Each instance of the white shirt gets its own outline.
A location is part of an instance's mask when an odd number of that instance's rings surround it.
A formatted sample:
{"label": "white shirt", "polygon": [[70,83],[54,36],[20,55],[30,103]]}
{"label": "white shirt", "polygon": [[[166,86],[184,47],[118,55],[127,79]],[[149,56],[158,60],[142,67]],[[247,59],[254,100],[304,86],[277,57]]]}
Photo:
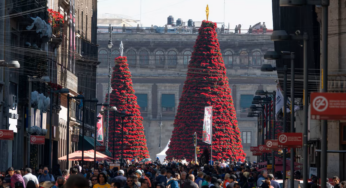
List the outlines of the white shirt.
{"label": "white shirt", "polygon": [[27,184],[31,179],[35,184],[35,185],[39,185],[39,181],[38,181],[37,177],[30,173],[27,174],[23,176],[23,178],[26,186]]}

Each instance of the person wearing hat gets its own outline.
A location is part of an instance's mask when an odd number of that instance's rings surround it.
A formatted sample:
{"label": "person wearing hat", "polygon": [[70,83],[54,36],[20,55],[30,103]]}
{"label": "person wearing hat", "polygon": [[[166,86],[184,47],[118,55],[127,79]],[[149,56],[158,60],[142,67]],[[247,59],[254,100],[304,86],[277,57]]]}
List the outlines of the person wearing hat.
{"label": "person wearing hat", "polygon": [[118,173],[118,176],[114,177],[111,182],[113,183],[117,182],[120,183],[120,186],[123,187],[126,185],[127,179],[124,175],[124,171],[122,170],[120,170],[116,173]]}
{"label": "person wearing hat", "polygon": [[144,173],[140,170],[136,170],[135,173],[135,175],[139,178],[137,179],[141,179],[142,178],[147,180],[149,187],[151,187],[151,183],[149,178],[142,174]]}

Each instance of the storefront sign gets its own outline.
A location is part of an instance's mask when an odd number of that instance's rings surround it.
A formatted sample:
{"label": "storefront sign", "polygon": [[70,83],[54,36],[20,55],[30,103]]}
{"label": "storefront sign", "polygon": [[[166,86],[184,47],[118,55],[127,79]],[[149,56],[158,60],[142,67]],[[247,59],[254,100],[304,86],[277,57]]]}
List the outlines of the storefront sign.
{"label": "storefront sign", "polygon": [[280,133],[278,136],[278,144],[284,147],[287,147],[298,148],[302,146],[302,133]]}
{"label": "storefront sign", "polygon": [[250,147],[250,150],[251,152],[259,150],[258,149],[258,147]]}
{"label": "storefront sign", "polygon": [[14,134],[13,130],[0,130],[0,140],[13,140],[14,138]]}
{"label": "storefront sign", "polygon": [[256,151],[254,151],[253,154],[253,156],[261,156],[262,154],[262,152]]}
{"label": "storefront sign", "polygon": [[44,145],[45,143],[45,136],[43,136],[31,135],[30,138],[30,144],[39,145]]}
{"label": "storefront sign", "polygon": [[72,142],[79,142],[79,135],[73,135],[71,136],[72,138]]}
{"label": "storefront sign", "polygon": [[260,145],[259,147],[259,151],[263,153],[270,153],[271,151],[265,146],[267,145]]}
{"label": "storefront sign", "polygon": [[106,149],[106,147],[104,146],[96,146],[96,151],[104,152]]}
{"label": "storefront sign", "polygon": [[278,144],[278,140],[266,140],[265,143],[266,147],[270,150],[278,150],[279,149]]}
{"label": "storefront sign", "polygon": [[346,93],[311,93],[311,119],[322,120],[346,120]]}

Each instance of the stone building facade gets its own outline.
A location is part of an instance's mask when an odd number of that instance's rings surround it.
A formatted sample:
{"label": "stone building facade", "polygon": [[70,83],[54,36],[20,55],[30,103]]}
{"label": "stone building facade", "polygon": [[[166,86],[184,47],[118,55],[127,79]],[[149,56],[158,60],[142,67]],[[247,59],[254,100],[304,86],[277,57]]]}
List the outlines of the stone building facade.
{"label": "stone building facade", "polygon": [[[122,27],[113,28],[112,40],[114,45],[111,51],[106,47],[110,39],[106,29],[99,27],[98,38],[99,49],[98,54],[98,58],[101,63],[98,68],[97,73],[97,95],[98,99],[104,101],[108,85],[108,60],[112,61],[110,66],[114,66],[114,58],[119,56],[118,46],[122,40],[124,47],[124,56],[127,56],[135,90],[144,120],[143,122],[147,143],[151,158],[155,159],[157,153],[164,149],[172,135],[174,119],[181,95],[187,71],[187,66],[189,62],[197,34],[177,33],[156,33],[153,29],[147,30],[143,28],[135,28],[135,32],[130,32]],[[274,63],[263,59],[263,56],[266,51],[273,50],[274,46],[269,34],[243,34],[225,33],[219,32],[218,38],[227,70],[227,74],[238,118],[242,139],[243,146],[249,160],[254,161],[255,159],[250,151],[250,146],[257,146],[257,123],[256,118],[247,118],[247,112],[256,90],[260,88],[270,91],[276,90],[276,73],[269,73],[261,72],[260,68],[263,63]]]}

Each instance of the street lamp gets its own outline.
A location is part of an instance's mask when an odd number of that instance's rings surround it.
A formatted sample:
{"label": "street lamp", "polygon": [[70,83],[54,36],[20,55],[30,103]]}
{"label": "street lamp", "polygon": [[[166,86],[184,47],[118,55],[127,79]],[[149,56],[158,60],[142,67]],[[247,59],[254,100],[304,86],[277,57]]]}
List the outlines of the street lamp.
{"label": "street lamp", "polygon": [[121,153],[121,167],[125,166],[124,165],[123,153],[124,137],[124,121],[125,117],[129,117],[133,116],[133,114],[129,114],[125,112],[127,111],[120,111],[122,112],[116,111],[115,110],[115,115],[119,117],[121,117],[122,131],[122,138]]}
{"label": "street lamp", "polygon": [[51,99],[50,106],[50,111],[49,118],[50,116],[49,123],[50,127],[49,132],[49,149],[48,153],[49,157],[48,162],[49,160],[49,169],[52,169],[52,126],[53,128],[52,121],[52,114],[54,99],[54,95],[52,95],[56,93],[61,94],[65,93],[63,94],[69,93],[69,90],[66,88],[62,88],[64,89],[57,90],[55,91],[51,89],[50,92],[50,101]]}
{"label": "street lamp", "polygon": [[[28,76],[29,87],[28,100],[28,129],[32,128],[31,127],[31,98],[32,86],[32,82],[50,82],[50,78],[47,76],[42,76],[41,78],[33,77]],[[27,162],[28,167],[30,167],[30,138],[29,134],[27,134],[28,138],[28,147],[27,145],[28,151]],[[15,67],[16,63],[17,62],[13,62],[13,66],[10,67]]]}
{"label": "street lamp", "polygon": [[[273,109],[271,112],[271,104],[269,104],[269,114],[268,112],[269,120],[269,125],[268,134],[270,139],[275,139],[275,115],[276,109],[275,111],[276,101],[276,93],[275,91],[271,92],[266,91],[262,90],[257,90],[255,94],[259,96],[263,96],[272,95],[271,101],[273,101]],[[272,165],[273,173],[275,173],[275,152],[273,149],[272,154]],[[273,113],[273,127],[271,124],[271,113]],[[272,132],[270,135],[270,131]]]}
{"label": "street lamp", "polygon": [[[111,78],[111,62],[110,57],[112,53],[112,49],[113,45],[112,40],[112,31],[113,29],[110,23],[109,26],[109,39],[108,46],[110,53],[110,55],[108,57],[108,66],[109,70],[108,75],[108,89],[107,96],[108,96],[107,100],[107,104],[110,104],[110,96]],[[108,149],[108,144],[109,140],[108,136],[109,132],[109,110],[107,110],[107,114],[106,125],[107,123],[106,134],[105,141],[106,149]]]}
{"label": "street lamp", "polygon": [[[290,59],[292,64],[293,64],[293,69],[294,65],[293,61],[294,57],[294,52],[289,55],[288,54],[289,52],[280,53],[273,51],[269,51],[264,55],[264,59],[269,60],[288,59]],[[286,132],[286,123],[287,123],[286,119],[286,115],[287,95],[287,65],[284,65],[284,69],[279,69],[284,71],[284,99],[283,118],[283,132]],[[268,64],[263,64],[260,71],[269,72],[277,70],[276,67],[272,67],[272,65]],[[283,171],[286,172],[286,150],[287,149],[283,148]],[[290,75],[292,76],[291,82],[292,83],[294,83],[294,77],[294,73]],[[286,173],[283,173],[284,184],[285,186]],[[291,66],[291,71],[294,72],[294,69],[293,70]],[[292,111],[292,115],[294,119],[294,115]],[[290,176],[293,178],[293,175]],[[292,96],[295,94],[291,94]],[[292,156],[292,152],[291,150],[291,154]],[[291,87],[292,87],[292,84],[291,83]]]}
{"label": "street lamp", "polygon": [[[274,41],[281,41],[298,40],[302,40],[303,42],[303,59],[304,69],[303,67],[304,75],[304,79],[303,100],[303,104],[304,110],[303,108],[304,113],[303,117],[303,135],[304,133],[303,142],[303,181],[307,183],[308,171],[308,148],[307,144],[308,140],[307,141],[308,127],[308,72],[307,51],[307,47],[308,36],[306,32],[305,31],[303,35],[295,35],[291,34],[291,35],[287,34],[287,32],[283,30],[277,30],[279,31],[274,31],[272,36],[270,37]],[[282,3],[288,6],[292,6],[292,3],[296,5],[303,5],[300,3],[306,3],[305,1],[299,0],[300,1],[294,0],[296,1],[290,2],[286,1],[286,2],[281,1],[280,3],[283,7]],[[307,188],[307,184],[304,184],[304,188]],[[294,106],[295,105],[292,105],[292,110]],[[291,184],[293,180],[291,178]]]}
{"label": "street lamp", "polygon": [[[113,149],[112,154],[113,158],[113,162],[115,165],[115,132],[116,120],[114,116],[114,123],[113,127],[114,127],[113,133],[113,137],[112,141]],[[108,111],[113,111],[113,112],[117,111],[117,108],[114,106],[110,106],[112,107],[109,107]]]}
{"label": "street lamp", "polygon": [[[67,127],[66,142],[66,146],[67,162],[67,167],[65,168],[69,169],[69,124],[70,120],[69,111],[69,103],[70,99],[81,99],[83,103],[84,101],[84,96],[80,95],[79,95],[75,97],[70,97],[69,93],[67,96]],[[83,114],[83,124],[84,122],[84,112]],[[84,110],[84,103],[83,105],[83,112]],[[82,143],[82,145],[84,141],[83,139]],[[84,155],[83,151],[82,154],[83,155]],[[83,130],[84,132],[84,129]],[[83,135],[84,137],[84,134]]]}
{"label": "street lamp", "polygon": [[[260,113],[256,112],[248,112],[247,118],[248,117],[258,117],[257,120],[257,144],[258,146],[260,142],[259,141],[260,136],[259,131],[260,125],[259,116],[260,118]],[[259,161],[259,156],[257,156],[257,161]]]}

